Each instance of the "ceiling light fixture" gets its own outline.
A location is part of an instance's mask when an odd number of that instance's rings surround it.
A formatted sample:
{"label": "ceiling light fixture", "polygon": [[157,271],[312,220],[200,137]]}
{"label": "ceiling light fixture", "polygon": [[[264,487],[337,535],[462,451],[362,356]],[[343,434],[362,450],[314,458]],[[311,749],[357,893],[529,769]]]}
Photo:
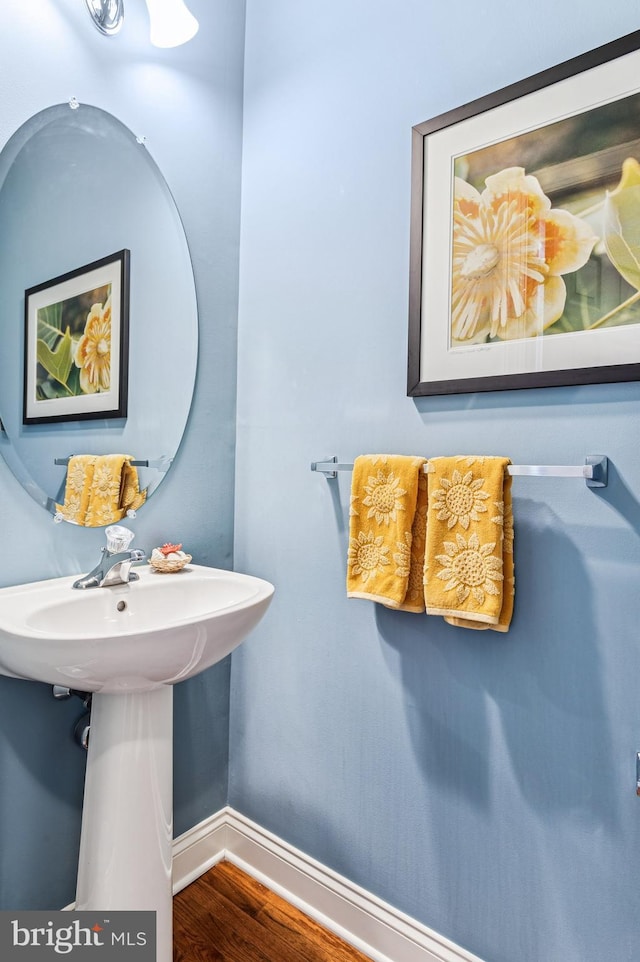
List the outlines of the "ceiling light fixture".
{"label": "ceiling light fixture", "polygon": [[[197,33],[199,26],[197,19],[190,13],[183,0],[145,0],[150,18],[150,40],[154,46],[165,48],[178,46],[187,42]],[[112,35],[120,31],[124,18],[124,0],[85,0],[89,12],[98,30],[105,35]]]}
{"label": "ceiling light fixture", "polygon": [[199,29],[199,23],[187,8],[183,0],[145,0],[148,9],[150,20],[150,37],[152,45],[163,48],[174,47],[185,43],[192,39]]}

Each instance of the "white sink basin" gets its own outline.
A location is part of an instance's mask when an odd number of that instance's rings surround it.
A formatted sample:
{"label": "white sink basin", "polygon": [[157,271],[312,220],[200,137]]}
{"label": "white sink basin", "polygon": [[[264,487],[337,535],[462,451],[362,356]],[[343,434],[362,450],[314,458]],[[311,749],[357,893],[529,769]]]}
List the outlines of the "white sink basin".
{"label": "white sink basin", "polygon": [[173,684],[195,675],[223,658],[246,637],[268,608],[274,589],[270,583],[249,575],[192,564],[178,573],[162,574],[145,565],[135,568],[141,579],[126,585],[78,590],[71,587],[78,575],[0,589],[0,673],[81,690],[108,693],[142,691]]}
{"label": "white sink basin", "polygon": [[145,565],[135,568],[141,579],[126,585],[79,590],[71,588],[78,575],[0,589],[0,674],[93,692],[75,907],[79,911],[152,910],[156,915],[156,962],[172,962],[172,685],[206,669],[232,651],[263,616],[275,589],[269,582],[251,576],[192,564],[177,574],[160,574]]}

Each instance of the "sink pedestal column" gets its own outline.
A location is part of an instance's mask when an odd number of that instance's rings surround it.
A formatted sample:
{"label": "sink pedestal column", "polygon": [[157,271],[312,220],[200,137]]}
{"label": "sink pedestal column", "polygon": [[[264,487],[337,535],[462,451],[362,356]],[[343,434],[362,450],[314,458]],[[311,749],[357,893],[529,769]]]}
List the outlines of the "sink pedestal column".
{"label": "sink pedestal column", "polygon": [[157,925],[157,962],[173,962],[172,923],[172,724],[173,690],[169,685],[150,691],[119,694],[93,694],[86,770],[76,900],[76,910],[155,910]]}

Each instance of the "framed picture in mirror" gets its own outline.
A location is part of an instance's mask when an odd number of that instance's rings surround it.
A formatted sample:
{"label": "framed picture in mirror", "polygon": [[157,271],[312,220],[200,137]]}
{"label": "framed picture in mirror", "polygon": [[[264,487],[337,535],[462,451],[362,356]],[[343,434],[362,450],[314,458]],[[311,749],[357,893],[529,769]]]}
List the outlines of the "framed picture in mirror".
{"label": "framed picture in mirror", "polygon": [[127,417],[130,271],[130,251],[125,249],[27,289],[25,295],[23,425],[105,418],[123,418]]}

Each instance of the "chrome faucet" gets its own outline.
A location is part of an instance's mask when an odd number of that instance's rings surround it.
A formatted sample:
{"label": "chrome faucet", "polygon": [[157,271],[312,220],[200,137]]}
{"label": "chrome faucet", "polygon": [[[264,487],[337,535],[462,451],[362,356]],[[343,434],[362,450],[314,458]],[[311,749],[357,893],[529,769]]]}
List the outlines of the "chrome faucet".
{"label": "chrome faucet", "polygon": [[130,571],[132,563],[143,560],[145,556],[144,551],[128,548],[135,534],[124,526],[115,525],[106,528],[107,545],[102,547],[100,561],[89,573],[75,581],[73,585],[73,589],[81,589],[101,587],[128,583],[139,579],[139,575]]}
{"label": "chrome faucet", "polygon": [[134,549],[113,553],[105,546],[101,548],[102,555],[101,559],[91,572],[74,582],[73,589],[80,589],[102,587],[119,584],[125,584],[139,579],[139,575],[129,570],[133,562],[143,560],[145,556],[144,550]]}

